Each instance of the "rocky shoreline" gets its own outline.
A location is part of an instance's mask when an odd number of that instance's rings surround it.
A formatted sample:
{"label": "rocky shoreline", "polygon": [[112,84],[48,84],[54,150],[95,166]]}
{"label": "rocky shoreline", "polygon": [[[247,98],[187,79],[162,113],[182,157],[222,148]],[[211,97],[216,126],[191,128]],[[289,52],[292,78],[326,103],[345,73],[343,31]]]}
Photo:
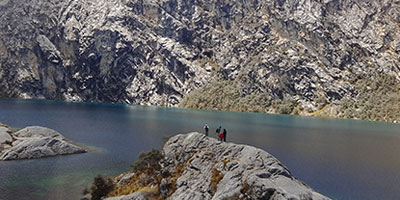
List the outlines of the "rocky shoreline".
{"label": "rocky shoreline", "polygon": [[87,152],[85,149],[74,144],[69,141],[62,135],[56,131],[45,127],[37,126],[29,126],[17,131],[13,131],[11,127],[0,123],[0,160],[9,160],[32,159],[54,156],[81,153]]}
{"label": "rocky shoreline", "polygon": [[[163,147],[162,154],[164,158],[159,161],[160,169],[153,169],[148,162],[143,171],[138,170],[122,174],[114,179],[114,189],[108,195],[107,200],[155,199],[186,200],[223,199],[330,199],[314,190],[293,176],[283,164],[270,154],[262,150],[251,146],[223,142],[196,132],[187,134],[179,134],[169,139]],[[144,154],[140,154],[139,159],[144,159]],[[155,154],[153,149],[150,155]]]}

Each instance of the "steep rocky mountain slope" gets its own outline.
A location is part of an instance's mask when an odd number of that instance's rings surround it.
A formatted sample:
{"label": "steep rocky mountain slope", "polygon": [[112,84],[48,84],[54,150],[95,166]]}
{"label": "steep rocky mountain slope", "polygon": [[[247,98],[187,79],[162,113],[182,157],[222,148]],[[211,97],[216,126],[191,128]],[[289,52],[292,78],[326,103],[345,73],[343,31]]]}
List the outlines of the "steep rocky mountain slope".
{"label": "steep rocky mountain slope", "polygon": [[[50,0],[0,0],[0,96],[32,98],[60,99],[65,100],[173,106],[196,108],[307,114],[330,105],[322,112],[329,116],[333,115],[345,117],[385,120],[400,120],[399,96],[400,62],[400,1],[396,0],[263,0],[244,0],[238,1],[216,0],[69,0],[62,1]],[[372,105],[388,105],[397,111],[389,116],[383,113],[376,117],[371,117],[357,107],[359,98],[370,100],[364,93],[375,94],[383,89],[391,92],[379,95],[378,99],[368,103]],[[360,115],[348,114],[349,108],[361,113]],[[365,83],[374,83],[376,87],[371,87]]]}

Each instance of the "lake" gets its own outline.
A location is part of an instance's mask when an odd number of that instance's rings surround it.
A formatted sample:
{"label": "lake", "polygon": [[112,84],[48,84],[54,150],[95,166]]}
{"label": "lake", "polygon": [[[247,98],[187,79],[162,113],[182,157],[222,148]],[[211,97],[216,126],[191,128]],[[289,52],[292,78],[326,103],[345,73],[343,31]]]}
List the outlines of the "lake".
{"label": "lake", "polygon": [[96,150],[85,154],[61,156],[34,160],[10,161],[0,161],[0,200],[70,199],[75,200],[80,199],[82,190],[89,185],[97,174],[114,176],[130,169],[130,164],[134,162],[139,152],[161,147],[162,137],[196,131],[201,132],[205,122],[211,127],[210,135],[215,137],[215,129],[220,125],[228,130],[227,141],[255,146],[267,151],[284,163],[295,176],[316,190],[334,199],[400,199],[400,125],[388,123],[351,120],[314,118],[285,115],[274,115],[254,113],[191,110],[172,108],[91,103],[72,103],[56,101],[34,100],[0,99],[0,122],[19,128],[32,125],[45,126],[56,130],[75,142],[91,147]]}

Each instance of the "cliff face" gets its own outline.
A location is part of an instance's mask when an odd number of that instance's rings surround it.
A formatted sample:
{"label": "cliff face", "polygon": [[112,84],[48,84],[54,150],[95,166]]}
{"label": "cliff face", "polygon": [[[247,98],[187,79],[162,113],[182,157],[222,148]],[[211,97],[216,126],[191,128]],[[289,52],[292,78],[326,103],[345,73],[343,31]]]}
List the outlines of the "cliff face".
{"label": "cliff face", "polygon": [[[161,199],[193,200],[216,199],[301,199],[330,199],[318,193],[291,175],[288,169],[273,156],[262,150],[250,146],[221,142],[213,138],[207,137],[199,133],[190,133],[175,136],[168,140],[164,147],[163,152],[165,156],[163,162],[162,174],[176,174],[176,171],[180,171],[178,177],[170,176],[165,176],[159,183],[149,187],[157,188],[161,194],[169,194],[166,196],[161,196]],[[133,193],[123,196],[109,198],[108,200],[146,199],[152,197],[155,199],[160,199],[139,188],[131,192]],[[145,177],[144,175],[132,173],[123,176],[119,178],[116,190],[120,190],[124,185],[133,188],[137,188],[133,182],[134,176]]]}
{"label": "cliff face", "polygon": [[[0,0],[0,96],[127,103],[175,106],[185,98],[191,98],[190,94],[200,88],[216,88],[221,81],[235,88],[232,99],[253,99],[255,94],[273,100],[285,100],[311,111],[318,109],[321,104],[341,104],[343,100],[359,96],[355,83],[360,80],[374,80],[377,73],[396,78],[394,84],[399,84],[400,74],[400,1],[394,0],[320,0],[316,1],[304,0],[289,1],[281,0],[259,0],[237,1],[213,0],[208,1],[196,0],[72,0],[65,1],[47,0],[22,0],[18,1]],[[265,112],[280,112],[267,104],[261,106]],[[184,107],[202,107],[183,103]],[[196,101],[197,95],[192,97],[191,101]]]}

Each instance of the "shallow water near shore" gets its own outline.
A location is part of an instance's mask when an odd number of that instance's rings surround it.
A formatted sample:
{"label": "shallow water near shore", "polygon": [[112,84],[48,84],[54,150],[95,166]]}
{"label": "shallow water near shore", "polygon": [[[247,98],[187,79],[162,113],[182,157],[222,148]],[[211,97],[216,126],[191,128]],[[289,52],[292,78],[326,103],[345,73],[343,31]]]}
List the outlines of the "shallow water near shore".
{"label": "shallow water near shore", "polygon": [[162,137],[195,131],[201,132],[205,122],[210,126],[210,136],[215,137],[215,129],[220,125],[228,130],[228,141],[256,146],[267,151],[284,163],[295,176],[316,190],[334,199],[400,199],[398,188],[400,184],[400,125],[388,123],[335,119],[324,119],[296,116],[214,111],[205,111],[155,107],[89,103],[72,103],[56,101],[35,100],[0,99],[0,122],[19,128],[31,125],[45,126],[57,130],[69,139],[75,142],[95,147],[97,150],[84,154],[61,156],[42,159],[0,162],[0,200],[17,199],[69,199],[73,200],[80,199],[83,188],[89,185],[96,174],[115,175],[127,171],[140,152],[160,147]]}

